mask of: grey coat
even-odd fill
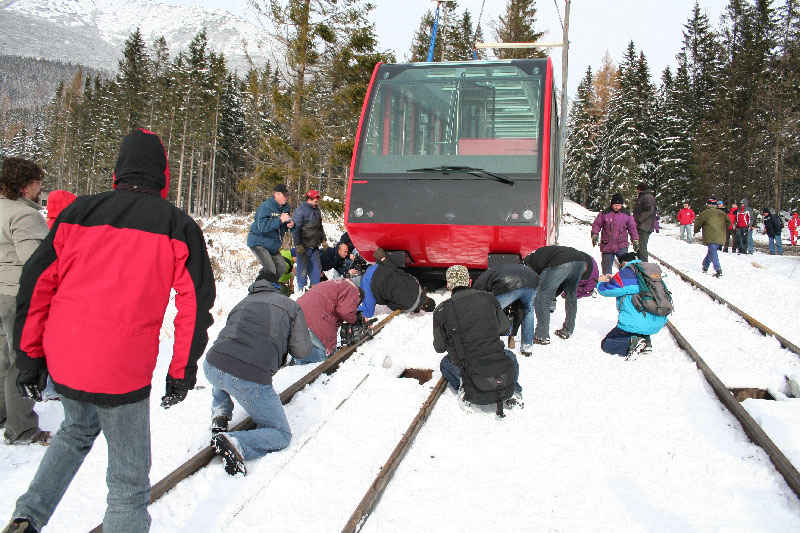
[[[12,296],[16,296],[19,289],[19,280],[23,265],[47,235],[49,230],[44,218],[40,213],[42,206],[26,198],[20,198],[12,200],[0,195],[0,294]]]
[[[638,232],[652,232],[654,227],[656,210],[656,201],[654,196],[650,190],[640,192],[634,207],[633,216],[636,222]]]
[[[296,302],[281,294],[275,285],[265,280],[257,280],[248,288],[249,294],[235,306],[228,316],[227,322],[206,357],[208,362],[215,367],[238,378],[271,386],[274,374],[285,364],[288,352],[297,359],[305,359],[311,352],[312,347],[308,329],[302,309]]]

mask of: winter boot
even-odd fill
[[[548,338],[542,338],[534,337],[533,340],[533,344],[546,345],[550,344],[550,339]]]
[[[630,344],[625,357],[625,360],[630,361],[635,361],[644,350],[646,345],[646,339],[643,337],[632,335],[631,337]]]
[[[717,270],[713,276],[717,278],[721,278],[723,274],[722,273],[722,269],[718,270]]]
[[[532,344],[522,344],[520,350],[521,355],[522,355],[526,357],[530,357],[532,354]]]
[[[463,386],[459,388],[457,395],[459,407],[463,410],[468,413],[472,413],[472,404],[465,399],[465,392]]]
[[[645,347],[642,353],[651,353],[653,351],[651,338],[649,335],[644,337],[645,339]]]
[[[224,433],[220,433],[211,438],[211,445],[217,455],[221,455],[223,460],[226,473],[232,476],[239,474],[246,475],[247,473],[244,460],[241,454],[236,448],[233,441]]]
[[[708,267],[701,267],[703,273],[707,273],[708,271]]]
[[[559,337],[566,340],[566,339],[571,338],[570,337],[572,333],[568,331],[564,328],[562,328],[557,330],[553,333]]]
[[[515,391],[511,398],[510,398],[505,401],[505,408],[510,410],[515,408],[522,409],[524,408],[524,403],[521,392],[517,392]]]
[[[38,533],[38,530],[34,527],[29,518],[20,517],[16,517],[3,529],[3,533]]]
[[[215,434],[222,432],[226,432],[228,429],[228,423],[230,422],[230,418],[226,416],[217,416],[212,419],[210,428],[211,432]]]

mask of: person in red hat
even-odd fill
[[[292,229],[292,235],[295,245],[297,261],[297,275],[298,289],[302,292],[307,285],[312,286],[320,282],[321,264],[319,247],[326,238],[322,223],[321,212],[319,208],[320,195],[318,191],[312,189],[306,193],[305,200],[294,212],[292,218],[294,225]]]
[[[75,194],[64,190],[54,190],[49,193],[47,200],[47,227],[51,229],[56,219],[63,210],[77,199]]]

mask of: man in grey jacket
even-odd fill
[[[40,213],[39,199],[44,172],[35,162],[14,157],[4,160],[0,177],[0,320],[2,324],[0,331],[0,385],[0,426],[5,425],[4,440],[10,444],[48,444],[50,437],[49,433],[38,428],[38,416],[34,410],[35,401],[21,396],[15,384],[20,371],[14,364],[15,352],[11,344],[16,313],[16,299],[22,267],[48,233],[48,228],[44,218]]]
[[[642,181],[637,186],[637,190],[639,194],[633,210],[633,216],[636,222],[639,239],[638,256],[641,261],[648,261],[648,245],[649,237],[653,231],[655,222],[656,210],[656,202],[655,198],[646,182]]]
[[[300,360],[308,357],[312,349],[308,327],[302,310],[296,302],[280,293],[280,285],[275,274],[263,269],[248,290],[249,294],[229,313],[226,325],[207,354],[204,366],[205,374],[212,386],[212,446],[217,454],[222,456],[226,472],[230,475],[246,474],[245,460],[253,459],[289,446],[291,431],[279,397],[272,385],[272,378],[287,361],[287,353]],[[241,405],[256,424],[256,429],[226,433],[233,410],[233,398]]]

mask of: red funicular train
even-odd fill
[[[432,275],[453,264],[463,264],[472,269],[484,269],[498,262],[518,261],[534,249],[556,241],[561,208],[561,181],[558,121],[551,59],[394,64],[376,65],[362,111],[350,172],[344,222],[356,248],[370,261],[377,246],[383,248],[394,262],[421,276]]]

